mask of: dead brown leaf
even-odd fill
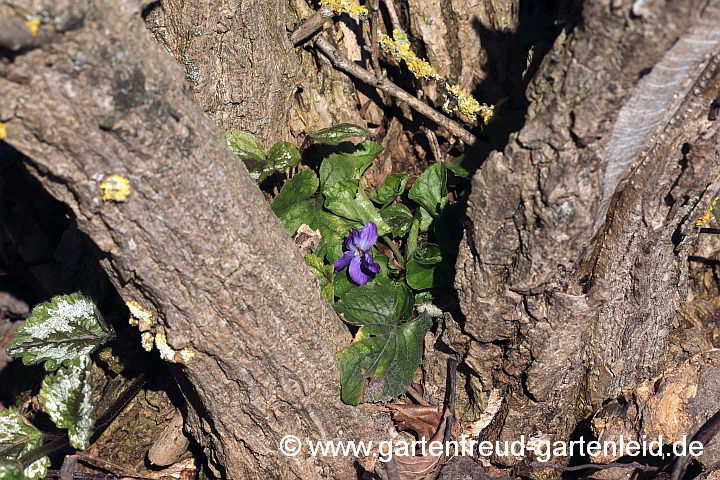
[[[443,422],[443,406],[401,404],[397,405],[387,405],[391,412],[392,419],[396,422],[398,430],[410,430],[416,432],[420,440],[424,439],[428,439],[434,436]]]

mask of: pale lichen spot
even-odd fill
[[[102,181],[99,186],[103,193],[103,201],[127,202],[131,191],[130,181],[127,178],[120,175],[107,175]]]
[[[158,350],[161,358],[167,361],[173,362],[176,354],[175,350],[170,347],[167,343],[167,339],[165,333],[158,332],[155,336],[155,346]]]
[[[195,354],[192,350],[185,348],[178,351],[179,355],[183,361],[187,362],[191,360],[194,356]]]
[[[136,301],[127,301],[126,304],[130,312],[129,325],[137,325],[140,331],[143,332],[148,331],[154,324],[152,312],[144,308]]]
[[[154,336],[151,332],[145,331],[147,332],[142,332],[141,337],[141,343],[142,347],[145,351],[149,352],[152,350],[154,342]]]

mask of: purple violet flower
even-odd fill
[[[370,280],[372,276],[378,273],[380,269],[380,265],[372,260],[371,248],[376,242],[378,237],[376,224],[372,222],[368,222],[360,229],[351,229],[345,244],[345,250],[344,255],[333,262],[336,271],[344,268],[349,265],[349,274],[351,279],[359,285],[364,285]]]

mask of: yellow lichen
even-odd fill
[[[153,318],[153,313],[150,311],[144,308],[136,301],[129,301],[125,303],[130,312],[130,317],[129,321],[130,325],[137,325],[140,331],[143,332],[150,330],[154,323]]]
[[[6,138],[7,134],[7,128],[6,123],[4,123],[0,122],[0,140],[2,140]]]
[[[187,362],[191,360],[194,356],[195,354],[192,350],[185,348],[186,349],[181,349],[178,353],[183,361]]]
[[[37,35],[39,24],[40,26],[41,20],[38,18],[31,18],[25,22],[25,24],[33,36]]]
[[[351,15],[359,15],[364,16],[368,14],[368,11],[366,7],[362,6],[351,0],[321,0],[320,4],[324,6],[328,6],[336,13],[347,13]]]
[[[452,109],[445,108],[446,111],[458,111],[475,121],[477,118],[478,113],[486,126],[494,116],[494,106],[489,106],[486,104],[480,104],[477,100],[467,93],[463,91],[458,85],[447,86],[448,92],[456,99],[457,105]]]
[[[417,57],[410,47],[410,42],[405,32],[400,29],[394,29],[392,38],[380,32],[378,34],[378,41],[383,51],[398,61],[404,61],[411,72],[418,78],[430,78],[437,79],[439,76],[435,68],[426,61]]]
[[[703,226],[709,221],[710,217],[711,213],[712,214],[714,209],[718,207],[718,202],[720,201],[720,197],[713,200],[709,208],[708,209],[701,218],[696,221],[695,225],[698,226]]]
[[[167,344],[167,338],[165,334],[159,331],[155,336],[155,346],[158,350],[161,358],[170,362],[176,362],[176,353],[182,361],[187,362],[193,358],[195,354],[192,350],[185,348],[178,351],[175,350]]]
[[[127,202],[129,196],[131,192],[130,182],[127,178],[120,175],[109,175],[103,179],[99,186],[103,191],[103,200],[106,201]]]
[[[491,121],[495,114],[495,106],[493,105],[487,106],[489,105],[482,103],[479,113],[482,119],[484,124],[487,125]]]

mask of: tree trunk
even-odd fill
[[[720,191],[719,123],[709,112],[720,91],[720,2],[685,1],[681,2],[586,2],[578,27],[558,37],[526,94],[531,102],[524,128],[512,136],[504,152],[493,153],[475,174],[467,214],[470,223],[458,258],[455,284],[465,316],[464,329],[477,343],[469,350],[491,352],[484,360],[495,367],[482,378],[486,396],[493,387],[506,391],[505,413],[485,435],[511,441],[523,435],[566,441],[584,418],[606,401],[628,392],[688,356],[689,348],[670,348],[681,331],[676,314],[689,295],[688,254],[698,244],[698,230],[694,226]],[[499,461],[510,465],[522,459],[504,458]]]
[[[2,63],[0,78],[0,118],[7,123],[7,142],[26,156],[26,167],[54,197],[70,206],[80,229],[88,234],[104,255],[102,264],[120,295],[151,311],[172,350],[190,349],[195,355],[187,361],[174,354],[176,376],[187,401],[189,431],[204,446],[211,463],[227,478],[356,478],[351,462],[341,457],[283,457],[277,449],[282,436],[291,434],[303,439],[342,438],[379,439],[386,421],[370,408],[341,405],[334,355],[351,341],[348,331],[328,306],[299,253],[242,164],[230,153],[220,132],[193,99],[180,68],[152,39],[141,20],[137,1],[105,1],[32,3],[37,12],[44,11],[51,23],[42,27],[37,47],[21,51]],[[110,174],[128,178],[132,189],[128,202],[103,201],[99,181]],[[22,2],[0,3],[0,18],[15,18],[31,10]],[[268,1],[248,12],[280,13],[282,1]],[[269,77],[256,83],[278,84],[274,73],[265,69]]]
[[[174,369],[188,403],[187,424],[215,467],[229,478],[356,478],[347,459],[282,457],[276,448],[281,437],[387,439],[387,420],[369,408],[340,405],[333,355],[349,342],[349,333],[322,298],[298,254],[243,167],[229,153],[207,112],[222,129],[240,128],[254,132],[268,143],[358,117],[356,108],[376,93],[360,88],[307,49],[291,49],[285,32],[307,14],[301,1],[293,1],[290,13],[282,0],[224,2],[168,0],[148,15],[148,28],[183,67],[179,67],[151,41],[139,18],[136,1],[46,1],[32,5],[54,23],[41,29],[43,43],[0,64],[0,121],[8,122],[8,142],[27,156],[27,167],[54,196],[72,207],[77,222],[106,256],[103,265],[120,294],[154,312],[173,349],[190,348],[196,356]],[[467,212],[468,226],[457,263],[455,284],[462,309],[461,332],[472,338],[464,360],[472,372],[469,395],[485,406],[501,395],[496,418],[482,433],[483,439],[515,441],[520,435],[566,440],[605,402],[630,392],[651,390],[655,377],[698,351],[680,328],[691,287],[688,253],[707,250],[693,225],[719,193],[718,120],[709,111],[720,94],[720,2],[716,0],[584,2],[559,2],[556,17],[576,18],[557,39],[523,39],[531,30],[520,2],[407,1],[403,16],[440,72],[481,93],[479,100],[525,108],[524,87],[542,55],[526,56],[529,44],[548,52],[526,94],[530,104],[523,128],[511,136],[505,151],[493,153],[475,174]],[[127,203],[102,202],[98,182],[109,173],[127,176],[134,190]],[[345,53],[353,60],[363,58],[362,42],[348,35],[355,26],[345,18],[333,30]],[[0,1],[0,18],[28,13],[25,1]],[[654,401],[638,394],[638,410]],[[522,459],[494,458],[510,465]]]

